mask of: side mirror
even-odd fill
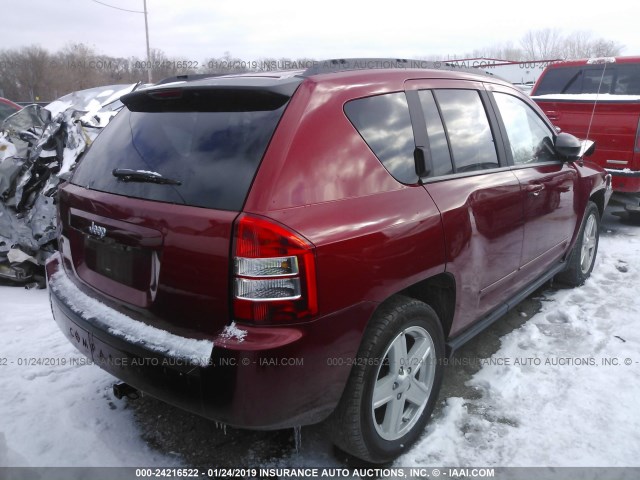
[[[580,160],[583,146],[582,142],[574,136],[570,134],[562,132],[557,135],[554,146],[556,152],[562,159],[570,161]]]

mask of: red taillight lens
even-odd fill
[[[264,218],[242,214],[236,223],[234,252],[233,287],[233,305],[235,319],[265,324],[303,321],[317,313],[317,297],[314,247],[310,242],[282,226]]]
[[[635,151],[636,153],[640,153],[640,120],[639,118],[636,136],[635,147]]]

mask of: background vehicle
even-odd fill
[[[591,159],[612,174],[614,191],[635,194],[640,193],[640,57],[618,57],[612,58],[588,59],[554,63],[548,66],[536,84],[531,94],[533,98],[556,126],[576,136],[594,140],[598,148]]]
[[[461,71],[412,69],[406,60],[330,60],[303,72],[210,78],[140,90],[122,97],[125,107],[96,139],[67,184],[59,188],[60,254],[46,264],[54,317],[71,342],[102,367],[135,388],[218,421],[247,428],[274,429],[325,421],[336,445],[370,462],[386,462],[408,448],[421,434],[437,399],[445,357],[555,275],[572,286],[582,283],[593,269],[598,241],[598,222],[610,195],[610,180],[599,167],[582,161],[583,144],[569,134],[557,134],[540,110],[520,90],[505,82]]]
[[[0,123],[9,116],[18,111],[23,107],[5,98],[0,97]]]

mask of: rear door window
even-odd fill
[[[486,112],[478,91],[474,90],[452,89],[439,89],[433,91],[442,115],[451,146],[451,150],[456,172],[458,173],[495,168],[499,167],[499,163],[495,143]]]
[[[439,176],[453,173],[453,167],[447,137],[438,108],[431,90],[420,90],[419,95],[420,101],[425,119],[429,144],[429,148],[433,167],[433,176]]]
[[[125,107],[100,134],[77,167],[72,183],[91,189],[138,198],[217,209],[237,211],[241,209],[259,164],[286,105],[283,100],[279,105],[269,105],[270,109],[252,110],[245,105],[238,111],[131,111]],[[114,169],[125,169],[153,172],[180,183],[179,185],[126,181],[113,176]]]

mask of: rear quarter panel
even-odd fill
[[[418,281],[444,271],[444,249],[440,213],[426,191],[419,185],[407,186],[396,181],[386,170],[347,118],[342,107],[350,99],[403,90],[404,78],[371,80],[370,76],[354,71],[354,81],[346,88],[344,80],[334,82],[329,79],[307,80],[299,87],[281,121],[257,175],[245,206],[245,211],[270,217],[297,231],[316,246],[319,314],[325,315],[362,302],[378,303]]]

